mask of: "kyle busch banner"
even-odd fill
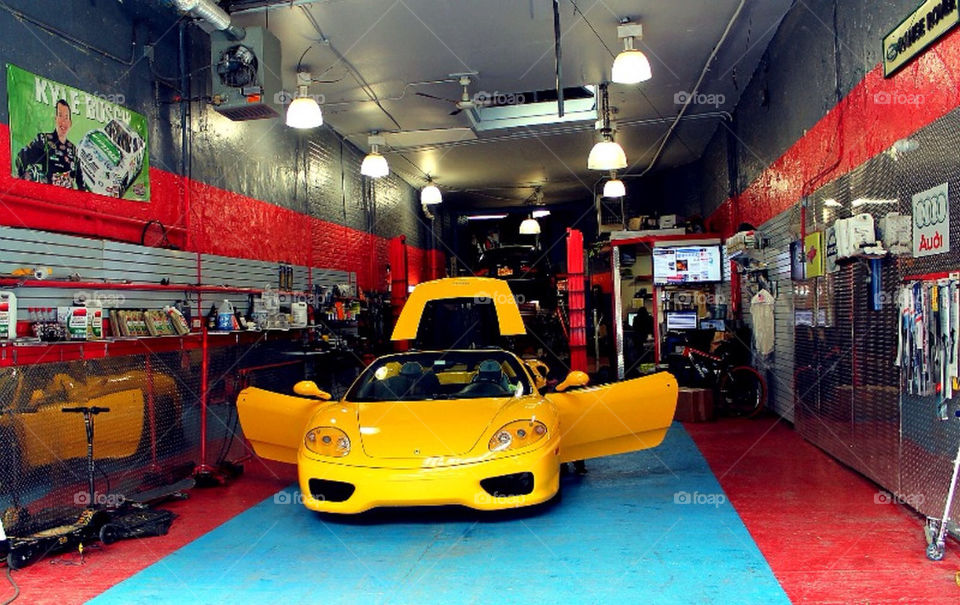
[[[120,106],[124,101],[123,95],[85,92],[42,77],[8,64],[7,78],[12,174],[17,178],[132,200],[146,201],[150,198],[147,124],[145,116]]]

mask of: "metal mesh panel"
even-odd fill
[[[960,252],[955,245],[952,252],[930,257],[885,259],[876,275],[867,260],[843,262],[836,273],[793,283],[794,315],[794,391],[797,430],[807,439],[895,493],[923,513],[939,516],[942,512],[960,434],[957,420],[939,421],[936,398],[902,395],[899,370],[894,364],[897,342],[897,289],[907,275],[948,272],[960,267]],[[837,219],[866,212],[878,219],[893,210],[912,215],[912,195],[945,182],[950,183],[951,235],[955,242],[960,224],[960,184],[951,178],[960,173],[960,159],[941,151],[960,145],[960,112],[954,111],[843,177],[819,189],[807,199],[807,232],[820,230]],[[871,281],[878,277],[883,281],[877,309],[871,297]],[[953,506],[952,517],[960,513],[960,501]]]
[[[0,478],[0,510],[20,507],[34,515],[44,509],[88,505],[90,500],[87,488],[87,442],[83,414],[62,412],[63,408],[99,406],[110,410],[94,416],[95,499],[106,505],[139,491],[160,485],[191,473],[196,459],[198,434],[190,428],[198,404],[193,394],[199,392],[199,365],[178,352],[153,355],[140,355],[88,361],[37,364],[31,366],[0,369],[0,442],[4,463]]]

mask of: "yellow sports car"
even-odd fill
[[[341,401],[334,402],[312,382],[300,382],[293,390],[304,397],[289,396],[247,387],[237,398],[241,426],[259,457],[297,464],[303,503],[311,510],[339,513],[358,513],[375,507],[456,504],[484,511],[539,504],[550,499],[558,492],[560,463],[654,447],[661,443],[672,420],[677,400],[677,381],[666,372],[615,384],[584,388],[587,374],[573,371],[550,395],[540,392],[546,382],[539,362],[526,362],[502,349],[458,349],[439,351],[415,351],[382,356],[363,371]],[[438,327],[419,324],[425,308],[439,301],[492,306],[501,335],[521,335],[525,330],[507,283],[487,278],[448,278],[420,284],[413,292],[397,321],[392,340],[410,340]]]

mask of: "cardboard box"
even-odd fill
[[[714,414],[713,391],[709,389],[702,389],[681,387],[678,392],[678,398],[675,416],[675,420],[683,422],[705,422],[714,420]]]
[[[57,308],[57,315],[58,323],[66,327],[71,340],[86,340],[88,336],[88,325],[89,309],[84,306],[61,306]]]

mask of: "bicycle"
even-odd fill
[[[714,399],[719,412],[734,416],[752,418],[759,414],[765,406],[767,393],[766,382],[756,369],[748,365],[735,365],[729,361],[730,353],[711,354],[685,345],[680,354],[669,355],[667,359],[670,372],[676,377],[680,386],[710,388],[714,391]]]

